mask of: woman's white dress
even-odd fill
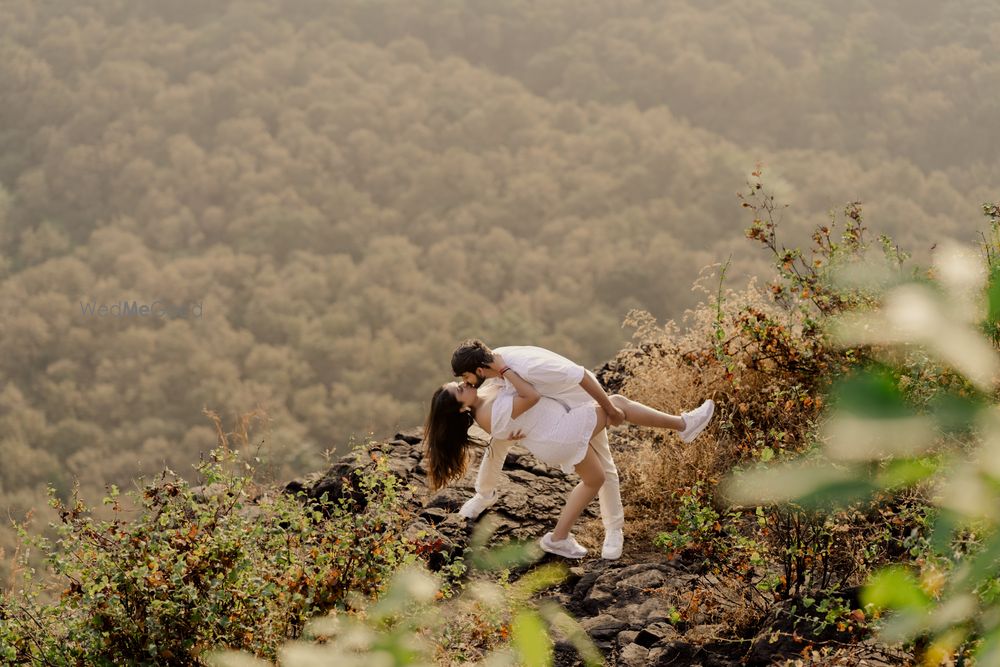
[[[568,409],[557,400],[544,396],[533,406],[515,419],[511,418],[513,401],[517,394],[512,388],[506,388],[498,392],[492,405],[491,420],[491,431],[493,436],[499,439],[507,439],[519,429],[526,437],[518,441],[537,458],[547,464],[560,467],[566,473],[573,472],[575,466],[586,456],[588,444],[597,422],[596,402]]]

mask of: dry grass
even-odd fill
[[[704,286],[716,277],[709,272],[694,286],[708,295],[701,305],[685,314],[683,331],[673,320],[661,326],[646,312],[631,312],[626,324],[636,327],[635,342],[617,356],[625,376],[621,393],[636,401],[673,414],[692,409],[709,397],[717,403],[714,421],[694,443],[685,444],[672,432],[629,425],[612,429],[609,435],[618,472],[625,514],[626,557],[637,560],[658,550],[651,544],[653,536],[667,528],[675,503],[673,494],[702,481],[712,487],[737,463],[758,455],[763,448],[796,451],[802,447],[815,423],[822,402],[809,378],[798,377],[781,366],[784,361],[747,332],[741,317],[749,308],[783,324],[791,340],[802,337],[801,315],[782,310],[751,281],[743,291],[713,292]],[[600,519],[583,520],[576,531],[585,545],[600,549],[604,532]]]

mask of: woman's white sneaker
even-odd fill
[[[540,537],[539,544],[544,551],[568,558],[575,559],[583,558],[587,553],[587,549],[578,543],[572,533],[564,540],[558,541],[552,539],[552,533],[551,531]]]
[[[622,555],[623,547],[623,533],[622,529],[612,529],[606,531],[602,552],[602,559],[613,560],[617,559]]]
[[[682,442],[688,443],[694,440],[708,425],[714,413],[715,405],[714,400],[708,399],[697,408],[689,412],[685,412],[681,415],[684,420],[685,428],[678,434]]]
[[[459,512],[460,515],[469,519],[475,519],[486,509],[496,503],[498,496],[498,491],[494,489],[493,494],[488,497],[477,493],[467,501],[463,505]]]

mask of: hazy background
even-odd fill
[[[433,386],[447,379],[450,350],[463,337],[478,335],[491,344],[539,344],[591,366],[611,356],[631,335],[620,324],[628,309],[641,306],[661,318],[680,317],[698,296],[689,289],[703,266],[732,257],[731,285],[767,270],[767,257],[742,237],[749,221],[734,196],[757,160],[789,209],[784,227],[795,241],[849,200],[863,200],[871,229],[891,234],[920,260],[944,236],[971,242],[981,228],[980,204],[996,198],[1000,172],[1000,7],[995,2],[867,1],[409,1],[1,0],[0,25],[0,507],[16,517],[43,503],[46,482],[65,496],[78,476],[86,496],[167,465],[183,473],[216,439],[206,406],[225,417],[261,405],[272,418],[268,458],[282,475],[319,467],[323,449],[345,450],[350,438],[418,424]],[[152,302],[201,303],[201,318],[99,317],[82,313],[80,303]]]

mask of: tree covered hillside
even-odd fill
[[[842,201],[865,200],[869,216],[920,260],[940,237],[971,237],[956,221],[973,219],[1000,177],[993,123],[998,111],[1000,8],[989,2],[795,3],[773,0],[746,2],[491,2],[347,0],[336,2],[171,2],[6,0],[0,7],[0,504],[17,514],[42,504],[46,482],[65,496],[76,476],[92,498],[105,482],[122,482],[167,465],[183,471],[217,440],[204,407],[228,416],[260,405],[272,420],[267,459],[284,471],[310,469],[324,449],[344,450],[350,438],[418,423],[433,387],[448,377],[447,358],[456,340],[475,334],[494,344],[533,342],[593,365],[615,353],[629,334],[619,324],[632,307],[660,317],[677,317],[697,300],[689,288],[702,266],[734,256],[728,276],[737,283],[765,268],[768,258],[747,253],[733,195],[756,160],[764,161],[781,198],[794,206],[784,226],[800,239]],[[83,303],[200,303],[201,318],[97,317]]]

